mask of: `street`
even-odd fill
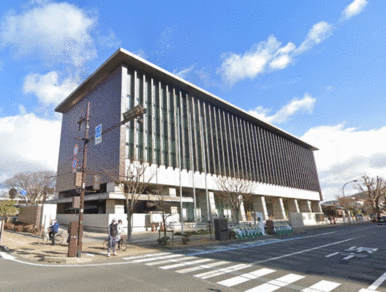
[[[0,291],[105,291],[109,290],[122,291],[291,291],[315,292],[320,291],[358,291],[362,292],[377,291],[386,291],[386,250],[384,246],[386,228],[368,224],[363,225],[343,226],[310,231],[304,234],[228,244],[223,244],[216,247],[192,248],[182,253],[163,251],[157,253],[114,259],[98,264],[71,266],[49,265],[43,263],[23,262],[16,258],[1,254],[0,263]]]

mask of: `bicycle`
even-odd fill
[[[122,235],[120,240],[116,242],[117,244],[117,249],[124,251],[127,249],[127,244],[126,240],[127,236],[126,235]],[[108,239],[104,241],[103,246],[106,249],[108,249],[109,245],[109,243]]]
[[[51,239],[49,237],[49,232],[42,232],[42,234],[38,239],[38,244],[48,244],[46,243],[51,242]],[[58,233],[56,233],[54,239],[54,243],[59,245],[62,244],[64,239],[62,234]]]

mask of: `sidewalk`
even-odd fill
[[[126,251],[117,250],[117,257],[107,258],[107,250],[103,248],[103,243],[107,238],[106,234],[94,232],[84,232],[83,243],[83,249],[81,258],[67,258],[68,247],[66,242],[67,238],[67,231],[61,230],[64,240],[63,244],[52,246],[50,243],[46,244],[38,244],[38,237],[29,233],[10,231],[4,230],[3,240],[0,244],[8,247],[11,254],[29,259],[29,260],[40,261],[63,264],[64,263],[71,264],[93,262],[102,262],[110,259],[153,252],[177,250],[180,251],[184,249],[197,248],[201,246],[216,245],[223,245],[241,242],[242,240],[215,241],[213,233],[210,241],[210,235],[202,235],[190,236],[190,243],[186,245],[182,244],[182,236],[175,236],[173,246],[160,246],[157,241],[159,235],[158,232],[153,232],[133,233],[132,240],[128,246]],[[336,227],[350,226],[347,224],[341,224],[331,225],[327,225],[309,226],[295,229],[293,234],[294,236],[314,230],[321,229],[330,229]],[[252,240],[261,240],[269,238],[280,238],[284,235],[267,235]],[[359,222],[352,225],[361,225],[369,222]]]
[[[65,241],[60,245],[52,246],[50,242],[46,244],[38,244],[38,237],[29,233],[4,230],[3,240],[0,244],[8,247],[9,251],[12,255],[20,256],[31,260],[48,262],[53,263],[82,263],[94,261],[99,262],[107,259],[107,250],[103,247],[103,243],[108,238],[106,234],[94,232],[84,232],[82,254],[81,258],[75,258],[68,260],[67,255],[68,250],[67,239],[67,232],[61,229],[61,233]],[[190,238],[191,242],[187,245],[182,244],[182,236],[175,236],[173,246],[160,246],[157,242],[158,236],[158,232],[147,232],[145,233],[136,233],[132,235],[132,241],[128,245],[126,251],[121,251],[117,249],[117,256],[112,258],[117,258],[121,257],[174,249],[190,248],[193,246],[201,245],[215,244],[213,233],[211,241],[209,235],[191,236]]]

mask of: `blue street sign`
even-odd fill
[[[102,124],[99,124],[95,129],[95,145],[96,145],[102,142]]]
[[[27,191],[25,190],[23,190],[20,192],[22,196],[25,196],[27,193]]]

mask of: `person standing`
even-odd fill
[[[59,224],[55,219],[52,221],[52,225],[50,227],[49,238],[51,239],[52,243],[52,245],[55,245],[55,236],[57,233],[59,228]]]
[[[120,249],[121,239],[122,241],[123,229],[123,224],[121,218],[120,220],[119,218],[117,227],[118,233],[117,239],[118,243],[118,249]]]
[[[108,228],[108,236],[109,234],[108,240],[109,244],[107,256],[108,256],[109,258],[111,249],[112,247],[114,257],[116,254],[116,244],[118,233],[118,227],[116,223],[116,220],[113,218],[111,223]]]

